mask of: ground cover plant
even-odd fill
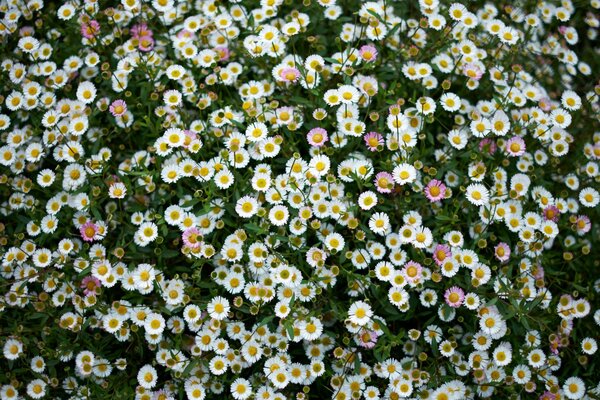
[[[599,227],[600,91],[599,0],[493,1],[221,0],[85,1],[0,0],[0,399],[339,399],[599,399],[600,279]]]

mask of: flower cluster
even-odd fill
[[[435,0],[401,1],[315,0],[173,0],[69,1],[0,0],[0,216],[0,399],[120,399],[157,400],[230,398],[237,399],[417,399],[532,398],[541,400],[600,398],[598,347],[600,319],[600,229],[600,83],[597,79],[600,0],[553,0],[508,2]]]

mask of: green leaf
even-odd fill
[[[284,325],[285,328],[289,339],[292,340],[294,339],[294,330],[292,325],[291,322],[286,322]]]

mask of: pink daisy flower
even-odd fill
[[[545,271],[542,265],[536,265],[535,270],[533,275],[534,279],[543,279],[545,275]]]
[[[359,345],[365,348],[370,349],[374,347],[377,342],[378,338],[378,336],[377,332],[365,329],[360,332],[359,337]]]
[[[589,217],[585,215],[578,215],[576,220],[575,225],[576,230],[579,235],[582,235],[590,231],[591,227],[591,222]]]
[[[384,139],[382,135],[380,133],[376,132],[370,132],[366,134],[365,134],[363,138],[367,147],[370,151],[374,152],[381,148],[384,144]]]
[[[194,132],[190,130],[184,130],[185,137],[183,146],[186,148],[189,148],[189,146],[193,140],[198,139],[198,135]]]
[[[94,37],[99,33],[100,29],[100,24],[95,20],[91,20],[87,23],[85,23],[81,25],[81,33],[85,38],[90,39]]]
[[[145,36],[153,36],[153,33],[151,29],[149,29],[147,24],[145,23],[140,23],[133,26],[130,31],[133,38],[138,39]]]
[[[545,220],[551,220],[554,222],[558,222],[560,214],[560,210],[555,206],[552,206],[554,205],[546,207],[543,211],[543,213]]]
[[[391,193],[394,185],[393,177],[391,173],[385,172],[381,172],[376,175],[374,179],[374,183],[379,193]]]
[[[508,140],[505,147],[506,151],[509,155],[514,157],[523,155],[526,150],[526,145],[524,140],[521,137],[515,136]]]
[[[495,246],[494,251],[495,256],[499,261],[503,262],[507,261],[510,258],[511,252],[510,248],[506,243],[502,242]]]
[[[460,287],[454,286],[448,289],[447,289],[444,295],[445,300],[447,305],[455,308],[460,307],[464,299],[465,295],[463,290]]]
[[[446,187],[444,183],[436,179],[432,179],[427,185],[424,190],[425,195],[430,202],[436,202],[444,199],[446,192]]]
[[[326,130],[319,127],[317,127],[310,130],[307,135],[307,140],[311,146],[320,147],[324,145],[328,140],[328,135]]]
[[[546,112],[551,111],[552,107],[552,103],[551,99],[547,97],[542,97],[538,102],[539,107],[544,111]]]
[[[466,63],[463,67],[463,74],[468,77],[472,79],[477,81],[481,79],[483,72],[480,67],[476,64],[472,63]]]
[[[299,79],[300,75],[299,69],[290,67],[286,67],[281,70],[279,75],[282,80],[288,82],[295,82]]]
[[[533,393],[535,392],[537,387],[535,383],[532,382],[532,384],[528,386],[529,385],[525,385],[525,391],[529,393]]]
[[[201,238],[200,231],[196,227],[192,227],[185,230],[182,235],[182,239],[185,245],[188,247],[195,249],[199,248],[201,245]]]
[[[94,241],[95,237],[97,234],[99,229],[98,225],[90,221],[87,221],[87,222],[80,226],[80,233],[83,240],[86,241],[90,242]]]
[[[489,154],[493,154],[496,152],[497,148],[496,142],[489,138],[485,138],[481,140],[479,144],[479,148],[481,152],[485,152]]]
[[[101,287],[101,283],[99,279],[95,277],[91,276],[85,276],[80,284],[80,288],[84,289],[84,295],[89,296],[87,295],[94,294],[95,294],[97,289]]]
[[[228,48],[223,46],[218,46],[220,47],[215,47],[214,49],[219,55],[219,61],[226,61],[228,60],[230,56],[230,52]]]
[[[441,265],[446,259],[452,256],[451,250],[449,245],[445,244],[438,244],[435,248],[433,254],[433,258],[437,265]]]
[[[138,49],[141,51],[146,52],[151,51],[154,47],[155,42],[152,36],[143,36],[138,39],[139,40]]]
[[[555,355],[559,353],[559,348],[561,348],[562,347],[560,339],[561,338],[560,335],[554,335],[556,336],[554,340],[550,342],[550,351]]]
[[[112,115],[116,117],[119,117],[123,115],[127,112],[127,105],[125,101],[120,99],[116,100],[110,105],[109,110]]]
[[[540,396],[539,400],[556,400],[556,395],[550,392],[551,391],[546,391]]]
[[[176,34],[177,38],[191,38],[195,37],[194,32],[186,30],[187,29],[183,29]]]
[[[417,281],[421,279],[422,275],[423,267],[419,263],[412,261],[408,261],[404,266],[401,272],[407,281],[412,283]]]
[[[365,45],[360,48],[359,53],[359,54],[364,61],[368,62],[372,62],[376,60],[378,54],[377,50],[374,46],[370,45]]]

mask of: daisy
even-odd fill
[[[219,189],[226,189],[232,186],[234,182],[234,176],[232,172],[228,169],[225,168],[218,172],[214,175],[213,179],[216,185]]]
[[[428,248],[432,244],[433,238],[432,232],[429,228],[421,226],[417,226],[414,231],[414,239],[411,244],[416,248],[423,249]]]
[[[441,102],[442,108],[446,111],[453,112],[458,110],[461,106],[461,100],[456,94],[449,92],[447,92],[442,95],[440,99],[440,104]]]
[[[146,364],[138,371],[137,378],[139,385],[146,389],[151,389],[156,385],[158,376],[155,368],[150,365]]]
[[[325,237],[324,242],[328,250],[333,251],[339,252],[340,251],[344,248],[345,242],[344,238],[338,233],[332,232],[334,233],[330,233]]]
[[[466,147],[468,140],[467,136],[464,130],[460,129],[454,129],[448,132],[448,140],[451,146],[458,150],[460,150]]]
[[[366,62],[374,62],[377,58],[378,53],[376,48],[374,46],[370,45],[364,45],[360,48],[359,53],[360,57]]]
[[[575,377],[570,377],[564,382],[563,386],[563,390],[566,397],[570,399],[580,399],[584,396],[586,389],[585,385],[582,379]]]
[[[146,243],[149,243],[155,240],[158,236],[158,229],[157,225],[153,222],[144,222],[138,227],[137,234],[142,241]]]
[[[464,291],[460,287],[454,286],[445,291],[444,297],[447,305],[455,308],[460,307],[464,299]]]
[[[317,127],[310,130],[307,135],[307,140],[310,145],[316,147],[320,147],[324,145],[328,140],[328,135],[326,130],[322,128]]]
[[[270,209],[268,216],[271,223],[276,226],[282,226],[286,224],[289,218],[289,211],[287,207],[282,205],[277,205]]]
[[[360,97],[360,92],[354,86],[348,85],[343,85],[338,88],[338,90],[340,97],[340,101],[345,104],[350,104],[357,103]]]
[[[379,193],[391,193],[394,186],[394,182],[392,174],[385,172],[381,172],[376,175],[374,179],[374,183]]]
[[[19,340],[11,338],[5,341],[3,348],[3,354],[6,359],[11,360],[15,360],[19,358],[23,351],[23,344]]]
[[[250,218],[258,212],[259,206],[258,202],[254,197],[248,196],[244,196],[237,200],[235,209],[237,214],[243,218]]]
[[[441,200],[445,197],[446,193],[446,186],[440,180],[432,179],[427,185],[424,190],[425,195],[430,202],[436,202]]]
[[[581,342],[581,348],[583,352],[589,355],[593,355],[597,351],[598,347],[596,340],[590,337],[585,337]]]
[[[441,266],[444,262],[445,260],[449,259],[452,255],[451,250],[449,246],[444,244],[438,244],[435,248],[433,254],[433,258],[437,265]]]
[[[78,100],[86,104],[89,104],[93,102],[96,96],[97,91],[95,85],[91,82],[85,81],[80,83],[78,87],[76,95],[77,95]]]
[[[268,130],[267,126],[263,123],[259,122],[256,122],[249,125],[248,126],[245,131],[245,134],[249,142],[258,142],[267,138]]]
[[[403,185],[407,183],[412,183],[416,179],[417,171],[415,167],[409,164],[403,163],[394,168],[392,174],[394,181],[400,185]]]
[[[567,111],[563,109],[558,108],[552,111],[550,115],[550,119],[554,126],[565,129],[569,126],[572,120],[571,115]]]
[[[252,389],[251,385],[249,381],[243,378],[238,378],[232,382],[230,387],[230,391],[234,399],[239,400],[244,400],[249,398],[252,394]]]
[[[480,80],[483,75],[483,72],[479,65],[474,63],[466,63],[463,67],[462,71],[464,75],[476,81]]]
[[[368,149],[372,152],[377,151],[383,148],[384,143],[384,139],[382,135],[380,133],[376,132],[370,132],[366,134],[365,134],[363,138],[366,145]]]
[[[279,73],[279,77],[282,81],[287,82],[296,82],[300,77],[300,71],[296,68],[288,67],[284,67]]]
[[[219,320],[226,318],[228,313],[230,309],[229,301],[221,296],[217,296],[210,301],[207,306],[207,311],[211,318]]]
[[[95,240],[99,229],[98,225],[94,223],[91,221],[87,221],[87,222],[80,226],[79,230],[81,236],[84,241],[91,242]]]
[[[202,237],[197,227],[192,227],[185,230],[182,235],[182,240],[185,245],[193,249],[196,249],[200,247],[202,243],[201,241]]]
[[[416,107],[418,112],[424,115],[429,115],[434,113],[436,109],[436,105],[434,100],[432,98],[428,97],[422,97],[418,99],[416,103]]]
[[[597,190],[590,187],[587,187],[580,191],[579,196],[579,200],[584,207],[592,208],[597,206],[600,201],[600,195]]]
[[[499,35],[498,35],[501,41],[506,44],[511,45],[515,44],[519,39],[518,31],[516,29],[509,27],[505,27],[500,30]]]
[[[574,111],[580,108],[582,104],[580,96],[572,90],[568,90],[562,93],[561,100],[562,106],[570,111]]]
[[[303,339],[311,341],[319,338],[323,332],[323,326],[321,322],[316,318],[313,317],[307,320],[301,321],[298,328]]]
[[[505,149],[508,154],[513,157],[520,156],[524,154],[526,150],[526,146],[525,141],[520,137],[516,136],[509,139],[506,143]]]
[[[480,327],[484,333],[488,334],[493,335],[500,331],[503,322],[501,318],[498,314],[491,312],[486,313],[488,314],[483,315],[480,321]]]
[[[494,250],[494,254],[497,259],[501,262],[505,262],[506,261],[510,258],[511,252],[510,248],[506,243],[502,242],[499,243],[499,244],[495,246]]]
[[[591,227],[591,222],[589,217],[584,215],[579,215],[576,217],[575,226],[576,231],[580,236],[590,231]]]
[[[119,117],[124,115],[127,111],[127,105],[125,101],[120,99],[116,100],[110,105],[109,110],[112,115],[116,117]]]
[[[148,334],[155,335],[160,335],[164,331],[165,327],[165,321],[163,316],[159,314],[155,313],[149,313],[143,321],[143,326],[145,330]]]
[[[556,222],[558,222],[560,215],[560,211],[557,206],[551,205],[546,207],[545,207],[543,211],[543,216],[545,220],[550,220]]]
[[[412,261],[408,261],[404,266],[401,272],[408,282],[412,283],[420,280],[422,276],[423,268],[419,263]]]
[[[479,206],[488,204],[489,200],[489,192],[487,188],[481,184],[475,184],[471,184],[467,187],[466,194],[468,201],[473,204]]]
[[[362,193],[361,193],[358,199],[358,203],[359,207],[363,210],[369,210],[377,205],[378,201],[377,195],[374,192],[370,191],[366,191]]]
[[[355,301],[350,307],[348,313],[348,318],[352,324],[356,324],[362,326],[366,325],[371,319],[373,312],[369,304],[362,301]]]
[[[34,399],[39,399],[45,397],[46,393],[46,388],[47,384],[41,379],[33,379],[27,386],[27,392],[28,396]]]
[[[387,214],[383,212],[379,212],[373,214],[370,218],[368,223],[370,228],[373,233],[381,235],[385,235],[389,231],[390,227],[390,223],[389,218]]]
[[[95,20],[91,20],[86,23],[82,24],[80,29],[82,36],[86,38],[87,39],[91,39],[95,37],[100,31],[100,24]]]
[[[109,188],[109,197],[112,198],[121,199],[125,197],[127,193],[127,190],[125,185],[121,182],[117,182],[112,184],[111,184]]]
[[[93,276],[88,276],[84,277],[79,287],[84,289],[84,295],[96,294],[98,289],[101,287],[101,283],[99,279]]]

